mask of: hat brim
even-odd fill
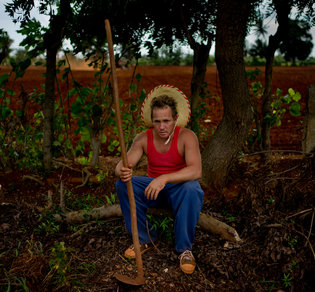
[[[190,120],[191,112],[189,100],[183,92],[174,86],[165,84],[153,88],[147,96],[142,105],[141,110],[141,117],[146,127],[152,127],[151,110],[151,102],[153,98],[162,95],[167,95],[175,100],[177,105],[176,105],[178,116],[177,125],[184,127],[186,127]]]

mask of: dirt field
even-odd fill
[[[49,177],[25,171],[13,170],[9,172],[0,171],[0,291],[243,291],[313,291],[315,258],[314,212],[315,198],[315,162],[314,153],[306,156],[300,154],[280,151],[273,154],[271,161],[263,162],[258,155],[246,155],[236,162],[229,176],[229,185],[220,193],[212,193],[204,187],[205,197],[202,212],[210,215],[234,228],[242,239],[240,243],[227,242],[220,235],[211,233],[198,226],[193,251],[197,261],[196,271],[191,275],[184,275],[180,270],[178,256],[175,251],[171,223],[162,234],[159,247],[143,255],[143,261],[146,284],[139,288],[129,287],[118,282],[114,277],[116,272],[136,277],[135,261],[123,259],[123,252],[132,242],[127,234],[121,217],[97,220],[92,220],[79,224],[57,223],[54,218],[55,213],[61,213],[60,204],[61,184],[64,190],[66,211],[86,209],[116,203],[114,184],[116,179],[113,169],[119,158],[107,156],[106,152],[102,153],[101,168],[108,176],[100,183],[92,180],[81,187],[83,166],[69,161],[60,161],[54,164],[54,170]],[[189,96],[192,67],[142,67],[137,70],[142,76],[141,86],[148,92],[156,85],[166,83],[176,85]],[[273,86],[286,91],[290,87],[300,92],[305,101],[308,86],[315,83],[315,67],[281,68],[275,67]],[[285,119],[281,127],[272,129],[272,149],[301,150],[302,117]],[[29,94],[44,81],[41,69],[28,70],[23,80],[17,80],[13,87],[18,93],[22,85]],[[205,118],[210,119],[212,127],[219,123],[223,112],[221,101],[213,98],[209,101],[210,110]],[[132,69],[118,70],[118,78],[121,98],[128,96],[128,86],[132,73]],[[206,80],[212,93],[220,95],[218,75],[215,67],[208,67]],[[92,85],[93,71],[74,70],[73,74],[76,80],[85,85]],[[61,93],[65,93],[66,87],[61,85]],[[0,74],[7,70],[1,67]],[[97,170],[91,170],[93,176]],[[305,107],[302,101],[303,112]]]

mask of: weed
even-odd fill
[[[147,217],[151,223],[152,224],[151,229],[157,230],[160,234],[160,236],[164,236],[167,241],[172,242],[173,240],[173,218],[172,218],[168,216],[161,218],[157,219],[150,215],[147,215]]]
[[[98,182],[102,184],[102,183],[106,182],[106,181],[108,177],[108,171],[105,172],[101,170],[99,170],[97,175],[96,176]]]
[[[53,247],[52,247],[50,256],[49,263],[50,270],[54,273],[54,278],[56,283],[60,286],[68,286],[67,274],[70,270],[70,262],[68,258],[67,252],[71,251],[65,247],[65,243],[63,242],[56,242]]]
[[[15,256],[18,257],[19,253],[19,249],[21,246],[21,240],[20,242],[19,240],[18,245],[15,251]]]
[[[35,232],[40,235],[50,235],[58,233],[60,229],[60,227],[52,215],[48,215],[44,217],[41,216],[42,219],[45,218],[43,222],[42,222],[37,226],[34,229]]]
[[[89,194],[86,197],[82,198],[77,198],[73,201],[70,200],[72,195],[69,191],[66,195],[66,204],[68,207],[69,208],[73,210],[92,210],[95,206],[95,205],[99,207],[105,204],[104,203],[99,199],[97,199]]]
[[[230,216],[226,219],[230,222],[232,222],[236,220],[236,217],[234,216]]]
[[[291,276],[290,273],[286,274],[284,272],[282,280],[283,282],[284,287],[287,288],[291,286],[291,282],[292,278],[289,276]]]
[[[296,235],[295,237],[291,239],[288,243],[288,245],[292,248],[293,248],[297,245],[298,239]]]
[[[116,194],[111,193],[110,196],[110,197],[106,195],[105,196],[106,202],[107,200],[108,205],[112,205],[116,203]]]
[[[77,270],[82,272],[85,273],[91,274],[95,273],[96,269],[96,267],[95,263],[88,263],[84,262],[82,263],[77,268]]]
[[[296,269],[297,265],[297,263],[293,260],[291,263],[290,267],[290,271],[292,272]]]
[[[267,201],[269,205],[270,204],[272,204],[276,201],[275,200],[274,198],[270,196]]]
[[[5,251],[1,253],[0,254],[0,260],[2,256],[3,257],[4,256],[6,252]],[[3,266],[3,265],[0,261],[0,267]]]
[[[268,290],[269,291],[273,291],[274,289],[275,284],[276,286],[276,282],[272,280],[261,280],[263,281],[258,281],[256,282],[262,284],[266,284],[270,285],[270,286]]]
[[[28,292],[30,291],[27,285],[26,280],[24,277],[20,277],[19,279],[19,277],[15,277],[15,278],[20,285],[22,287],[23,291]]]
[[[27,242],[29,246],[28,250],[31,255],[34,256],[32,255],[37,254],[41,256],[43,256],[44,255],[42,243],[40,241],[38,244],[32,240],[31,241],[27,240]]]

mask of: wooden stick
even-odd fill
[[[105,25],[107,36],[109,53],[111,66],[111,72],[114,95],[115,107],[117,126],[119,135],[119,139],[121,150],[121,154],[123,162],[124,167],[128,167],[128,164],[126,151],[123,133],[120,110],[118,92],[118,83],[116,74],[116,70],[112,38],[111,30],[109,21],[107,18],[105,21]],[[127,187],[128,195],[130,206],[131,226],[132,236],[135,252],[137,269],[139,278],[143,278],[143,268],[142,259],[140,251],[140,245],[139,241],[137,225],[136,208],[133,189],[131,181],[126,182]]]

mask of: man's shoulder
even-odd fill
[[[144,131],[140,133],[135,137],[134,142],[135,143],[139,143],[146,142],[147,140],[147,131]]]
[[[187,137],[196,137],[195,133],[191,130],[190,129],[181,127],[180,129],[179,136],[182,136],[186,138]]]
[[[185,144],[190,144],[190,143],[194,144],[199,141],[195,133],[191,130],[190,129],[181,127],[178,138],[180,142],[183,142]]]

